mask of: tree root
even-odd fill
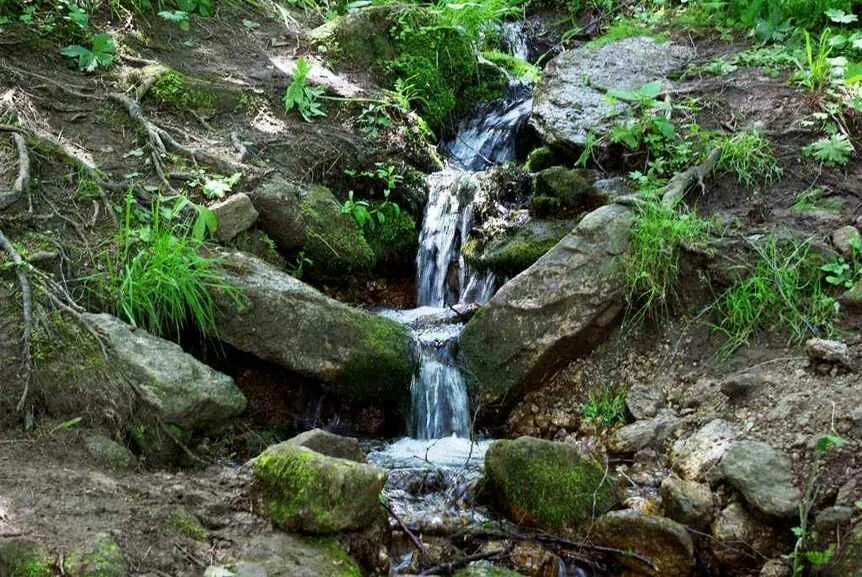
[[[22,295],[22,308],[23,328],[20,377],[24,384],[24,389],[16,407],[18,413],[22,410],[26,402],[32,373],[32,357],[31,352],[33,317],[32,312],[32,289],[25,268],[26,264],[7,237],[0,230],[0,246],[8,255],[14,265]]]
[[[29,186],[31,178],[30,161],[26,140],[22,134],[15,132],[11,135],[18,152],[18,164],[19,172],[11,190],[0,190],[0,210],[2,210],[18,201],[25,193],[29,193]],[[30,211],[32,213],[32,202]]]
[[[702,193],[706,192],[704,179],[710,175],[714,168],[720,156],[720,150],[717,148],[713,148],[701,164],[693,166],[682,172],[675,175],[665,187],[662,196],[662,203],[668,207],[675,207],[684,197],[689,188],[695,183],[699,185]]]
[[[435,575],[451,575],[454,571],[475,561],[492,559],[493,560],[498,560],[508,556],[511,551],[511,547],[507,548],[486,552],[482,552],[451,561],[439,564],[428,568],[419,573],[420,576]]]

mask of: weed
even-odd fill
[[[758,130],[748,130],[729,136],[721,136],[716,138],[714,143],[720,150],[720,156],[716,167],[722,171],[733,173],[741,184],[751,187],[761,184],[768,184],[777,180],[784,174],[776,159],[770,142]]]
[[[597,393],[592,393],[586,402],[582,405],[582,415],[585,419],[599,424],[603,427],[608,429],[619,423],[625,423],[626,397],[626,391],[605,386]]]
[[[842,255],[832,261],[821,266],[820,270],[826,274],[825,278],[826,282],[834,286],[840,286],[848,289],[853,287],[858,279],[862,279],[862,241],[857,237],[850,240],[851,254],[848,261]]]
[[[842,206],[841,200],[837,198],[824,198],[824,189],[820,187],[810,187],[797,195],[791,208],[792,212],[801,213],[819,210],[834,211],[840,210]]]
[[[830,29],[826,28],[822,31],[815,49],[810,33],[803,30],[804,42],[805,40],[804,50],[805,62],[797,62],[798,72],[794,76],[795,81],[813,91],[819,91],[827,86],[832,75],[832,65],[829,59],[832,48],[830,41]]]
[[[821,138],[804,147],[804,152],[815,159],[829,166],[843,166],[848,163],[853,149],[849,140],[843,133],[837,132],[830,136]]]
[[[99,68],[107,68],[112,65],[116,51],[116,43],[110,35],[105,33],[97,33],[92,36],[89,48],[81,45],[71,45],[67,46],[61,50],[61,54],[68,57],[77,59],[79,69],[83,71],[91,72]]]
[[[818,336],[831,333],[833,320],[837,312],[837,303],[822,290],[819,266],[811,254],[808,243],[793,241],[781,244],[772,237],[764,243],[755,246],[758,258],[755,268],[749,276],[739,281],[723,293],[713,306],[717,321],[711,326],[726,339],[719,352],[720,357],[727,357],[740,347],[748,343],[753,336],[761,330],[774,329],[783,329],[789,332],[791,342],[798,342],[811,335]]]
[[[311,258],[306,257],[304,251],[300,251],[296,257],[293,264],[287,267],[287,273],[297,279],[302,279],[304,272],[306,266],[313,266],[313,262]]]
[[[309,86],[307,82],[307,75],[310,70],[310,66],[304,57],[297,60],[291,84],[287,88],[283,96],[283,101],[286,111],[290,113],[294,108],[306,122],[312,122],[314,118],[326,116],[320,100],[325,91],[321,88]]]

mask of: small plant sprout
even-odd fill
[[[592,393],[588,399],[583,405],[582,410],[582,414],[585,419],[596,423],[604,428],[608,429],[619,423],[625,423],[626,399],[626,391],[606,386],[602,387],[600,391]]]
[[[322,107],[321,98],[325,93],[324,89],[307,85],[307,76],[311,68],[304,56],[297,60],[292,81],[283,95],[283,101],[286,111],[289,112],[295,109],[306,122],[312,122],[314,118],[327,116]]]
[[[849,161],[854,148],[845,134],[838,132],[830,136],[821,138],[815,141],[804,148],[805,153],[824,164],[833,167],[846,165]]]
[[[94,71],[98,68],[107,68],[112,65],[116,51],[116,43],[110,35],[105,33],[97,33],[92,36],[89,48],[81,45],[71,45],[67,46],[61,50],[61,54],[70,58],[76,58],[78,62],[78,66],[80,70],[88,72]]]

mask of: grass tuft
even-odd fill
[[[777,181],[782,176],[783,171],[776,160],[772,146],[767,138],[756,130],[748,130],[728,136],[724,135],[716,137],[715,144],[720,150],[721,154],[717,164],[717,169],[735,175],[739,183],[752,187]]]

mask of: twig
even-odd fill
[[[29,390],[30,379],[32,372],[31,342],[32,338],[32,289],[25,270],[26,263],[1,230],[0,232],[0,246],[9,256],[15,268],[22,295],[22,308],[23,328],[22,341],[21,378],[24,384],[24,388],[15,410],[19,412],[23,409]]]
[[[668,207],[675,207],[682,199],[689,188],[694,182],[700,186],[702,194],[706,192],[704,180],[712,171],[720,156],[720,149],[714,147],[701,164],[693,166],[682,172],[675,175],[665,187],[662,196],[662,203]]]
[[[418,549],[419,549],[422,560],[430,558],[430,552],[422,541],[416,536],[414,532],[410,530],[400,517],[398,516],[385,498],[380,500],[382,501],[384,507],[392,518],[396,521],[399,526]]]
[[[0,210],[2,210],[19,200],[23,194],[29,192],[29,185],[31,177],[30,166],[30,160],[26,140],[21,133],[15,132],[11,135],[18,152],[18,175],[11,189],[9,190],[0,190]]]
[[[451,575],[455,570],[465,566],[474,561],[490,559],[498,559],[504,557],[509,554],[510,548],[494,550],[489,552],[481,552],[452,561],[439,564],[422,571],[419,576],[431,575]]]

